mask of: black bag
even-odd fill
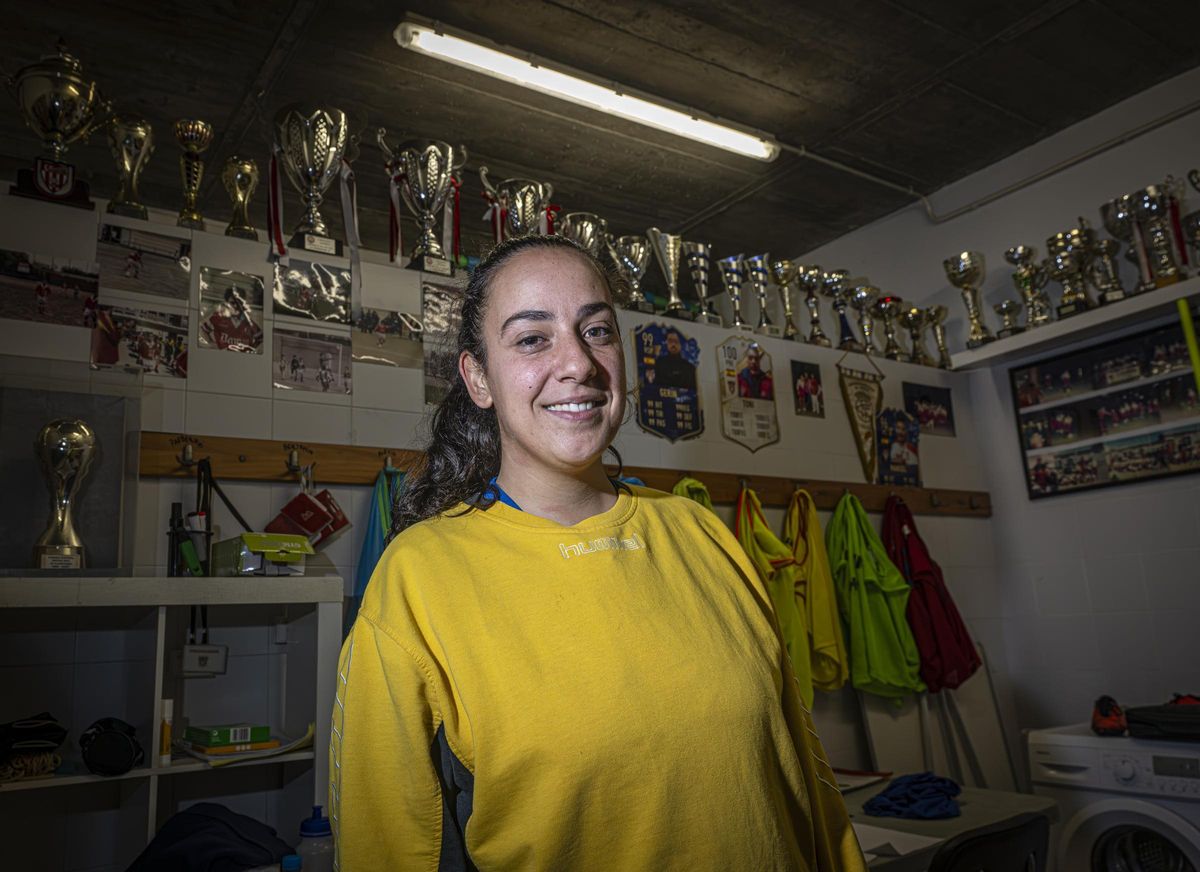
[[[279,862],[284,856],[293,853],[292,847],[279,839],[272,828],[252,818],[235,813],[216,803],[199,803],[171,817],[126,872],[238,872]]]
[[[1190,741],[1200,741],[1200,705],[1176,705],[1168,704],[1164,705],[1130,708],[1125,710],[1129,734],[1132,738]]]

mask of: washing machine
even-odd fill
[[[1031,783],[1035,793],[1053,798],[1059,805],[1059,820],[1051,832],[1051,869],[1055,872],[1200,872],[1200,743],[1095,736],[1087,723],[1028,732],[1028,746]]]

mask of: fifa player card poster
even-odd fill
[[[820,368],[817,364],[791,360],[792,389],[796,415],[819,418],[825,418],[824,400]]]
[[[273,332],[276,359],[274,363],[274,388],[280,391],[300,391],[349,395],[352,391],[352,376],[350,343],[347,337],[336,334],[286,329],[276,326]]]
[[[94,263],[34,254],[26,252],[0,249],[0,318],[48,323],[89,328],[95,325],[98,283],[98,266]]]
[[[878,483],[892,485],[917,487],[921,486],[919,467],[919,441],[920,431],[917,419],[903,410],[885,408],[877,417],[877,442],[879,457]]]
[[[92,331],[91,363],[92,369],[116,369],[156,376],[187,378],[187,315],[103,305],[98,308],[95,326]]]
[[[432,405],[440,404],[457,375],[456,339],[461,323],[461,311],[462,291],[456,287],[426,282],[422,286],[422,311],[425,402]]]
[[[100,272],[100,281],[103,287],[163,297],[186,303],[189,299],[191,275],[191,236],[179,236],[102,223],[99,232],[97,250]]]
[[[273,289],[274,313],[329,323],[351,324],[351,274],[348,266],[308,261],[291,256],[286,264],[276,262]]]
[[[424,355],[422,340],[423,325],[419,318],[411,313],[363,307],[355,312],[352,334],[352,354],[354,362],[368,364],[419,369],[423,367]]]
[[[633,334],[637,373],[637,421],[644,430],[674,442],[699,436],[705,427],[701,408],[697,374],[700,352],[697,341],[684,335],[677,327],[656,323],[638,327]]]
[[[753,339],[736,336],[722,342],[717,348],[721,392],[722,426],[724,436],[754,452],[765,446],[779,441],[780,435],[776,409],[774,384],[770,355]]]
[[[197,341],[200,347],[255,354],[263,354],[263,328],[264,282],[258,275],[205,267],[200,270],[199,283],[200,296],[199,307],[200,318]]]

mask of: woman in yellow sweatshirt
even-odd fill
[[[397,506],[397,534],[382,556],[342,651],[331,745],[330,806],[340,872],[473,870],[570,872],[860,870],[865,866],[840,795],[791,671],[768,595],[738,542],[712,513],[681,497],[613,483],[600,460],[624,420],[626,389],[624,358],[613,300],[617,280],[596,260],[563,238],[532,236],[502,243],[475,269],[464,297],[454,386],[435,413],[426,458]]]

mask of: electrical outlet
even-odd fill
[[[186,676],[196,676],[226,674],[228,647],[224,645],[193,645],[184,645],[182,652],[182,670]]]

